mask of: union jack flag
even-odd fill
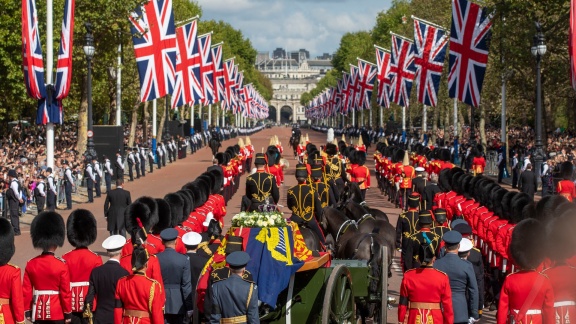
[[[132,37],[134,45],[135,54],[140,80],[140,98],[142,102],[160,98],[168,94],[172,94],[175,82],[176,48],[176,39],[173,10],[172,7],[172,0],[150,0],[143,5],[137,8],[132,12],[130,17]]]
[[[431,25],[414,17],[414,36],[416,52],[414,58],[414,62],[416,66],[416,76],[415,76],[418,101],[428,106],[436,107],[438,101],[437,96],[445,58],[448,39],[444,30]]]
[[[75,0],[66,0],[65,4],[60,43],[57,65],[56,81],[55,85],[56,95],[56,99],[61,100],[68,96],[70,88],[72,73],[72,58],[73,40],[74,16]]]
[[[348,102],[349,94],[350,80],[350,76],[348,73],[344,72],[343,71],[342,82],[341,102],[340,106],[341,112],[344,116],[348,114]]]
[[[337,86],[335,90],[334,109],[335,113],[341,113],[342,107],[343,86],[343,81],[344,80],[340,79],[337,82]]]
[[[234,58],[224,61],[224,72],[225,70],[224,76],[225,94],[224,98],[223,105],[226,109],[231,110],[236,104],[236,97],[234,88],[236,79],[235,73]]]
[[[22,0],[22,33],[23,67],[26,89],[29,96],[34,99],[41,99],[46,97],[46,92],[44,76],[44,70],[42,53],[42,49],[39,36],[37,13],[36,9],[35,0]]]
[[[211,47],[214,70],[213,73],[214,97],[214,103],[215,103],[225,100],[225,73],[223,65],[222,54],[222,46],[223,45],[219,44]]]
[[[201,60],[200,72],[204,98],[201,102],[206,105],[214,103],[214,91],[213,76],[214,68],[211,50],[211,33],[209,33],[204,35],[198,36],[197,42]]]
[[[193,104],[200,101],[203,97],[202,86],[200,79],[200,70],[201,60],[196,41],[197,33],[197,20],[194,20],[187,24],[177,28],[176,34],[177,42],[176,79],[173,95],[171,98],[172,108],[178,107],[187,104]]]
[[[349,93],[348,98],[348,109],[352,110],[357,110],[358,101],[358,89],[359,77],[359,71],[358,67],[351,65],[350,66],[349,82],[348,89]]]
[[[391,55],[389,51],[379,47],[375,45],[378,71],[378,86],[377,101],[379,105],[386,108],[390,108],[389,94],[389,90],[391,86],[391,81],[389,77]]]
[[[452,20],[450,38],[449,73],[448,82],[450,98],[455,98],[469,105],[476,107],[480,104],[481,93],[488,57],[489,44],[488,41],[491,35],[492,17],[494,16],[486,14],[485,10],[478,5],[466,0],[452,0]]]
[[[414,44],[410,41],[398,35],[392,33],[392,39],[391,62],[390,66],[389,77],[391,80],[391,86],[389,95],[390,101],[404,107],[408,107],[410,94],[413,80],[415,76],[414,53]]]
[[[243,101],[241,96],[243,85],[243,71],[238,71],[238,65],[235,65],[235,73],[236,79],[234,88],[236,97],[236,104],[234,112],[235,113],[242,111],[243,107]]]
[[[373,64],[359,59],[358,62],[359,77],[358,88],[358,97],[357,101],[359,110],[364,109],[370,109],[372,93],[373,93],[374,85],[375,79],[376,81],[377,70],[376,66]]]

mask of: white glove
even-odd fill
[[[469,324],[471,324],[475,323],[479,321],[479,319],[477,319],[477,320],[472,317],[470,317],[468,321]]]

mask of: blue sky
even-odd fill
[[[325,52],[332,53],[337,49],[342,35],[347,32],[362,30],[370,30],[374,25],[377,13],[389,8],[392,0],[197,0],[203,11],[202,19],[224,20],[242,31],[244,35],[250,39],[254,47],[259,51],[272,51],[279,46],[291,51],[303,48],[309,50],[312,56],[320,55]]]

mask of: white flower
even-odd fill
[[[268,222],[268,223],[270,226],[274,226],[275,225],[275,221],[272,219],[271,218]]]

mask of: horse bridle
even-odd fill
[[[367,213],[368,214],[364,214],[357,222],[358,226],[359,225],[366,219],[370,217],[374,219],[374,218],[371,214]]]
[[[338,244],[339,236],[345,232],[352,223],[357,229],[357,224],[354,220],[348,219],[341,225],[337,233],[335,242]],[[344,229],[345,225],[347,227]],[[344,230],[344,231],[341,230],[345,229]]]

